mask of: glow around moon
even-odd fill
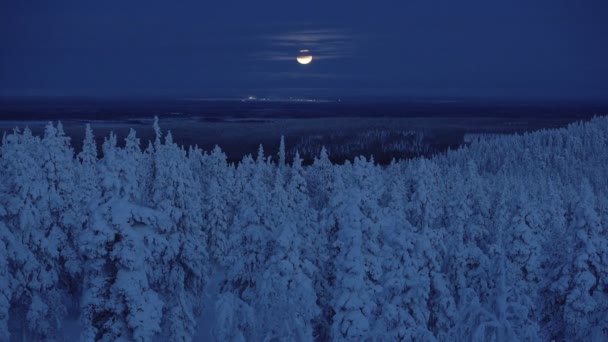
[[[309,50],[300,50],[300,54],[297,58],[298,63],[305,65],[311,63],[313,56],[311,55]]]

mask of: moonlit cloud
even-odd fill
[[[290,32],[288,33],[275,35],[270,37],[270,39],[278,41],[288,42],[313,43],[327,41],[342,41],[350,39],[350,35],[345,34],[336,30],[302,30],[300,31]]]
[[[321,29],[317,30],[300,30],[271,35],[261,37],[266,43],[262,45],[266,48],[262,51],[253,52],[251,57],[259,60],[276,61],[293,61],[299,50],[304,49],[310,50],[316,61],[320,60],[346,58],[353,54],[354,46],[354,35],[341,30],[329,29]]]
[[[257,74],[262,77],[266,77],[269,79],[329,79],[335,79],[342,78],[337,75],[325,73],[298,72],[288,71],[284,71],[284,72],[262,73]]]

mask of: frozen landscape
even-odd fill
[[[325,147],[316,152],[311,165],[302,165],[302,157],[280,139],[268,154],[261,145],[255,155],[247,155],[234,164],[219,147],[208,150],[178,145],[170,132],[163,131],[163,121],[151,121],[152,139],[140,141],[133,129],[124,140],[104,133],[102,146],[96,146],[96,134],[87,124],[82,142],[71,141],[61,123],[48,123],[40,136],[25,128],[4,134],[0,148],[0,322],[0,340],[15,341],[60,340],[111,341],[339,341],[532,341],[537,340],[608,341],[608,117],[598,117],[561,128],[542,129],[531,133],[469,136],[465,145],[432,155],[394,161],[385,165],[361,156],[333,163]]]
[[[443,0],[369,1],[202,0],[0,1],[0,342],[334,342],[430,342],[608,341],[608,0],[532,1]]]

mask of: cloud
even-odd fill
[[[337,75],[325,73],[321,73],[299,72],[275,72],[270,74],[264,74],[268,77],[272,79],[302,79],[306,78],[311,79],[333,79],[342,78]]]
[[[315,43],[331,41],[342,41],[349,40],[351,36],[337,30],[302,30],[298,31],[290,32],[287,33],[274,35],[269,37],[269,39],[281,42],[310,43]]]
[[[310,50],[313,56],[314,60],[321,60],[347,58],[353,54],[354,48],[354,35],[343,30],[329,29],[319,29],[315,30],[298,30],[277,34],[262,36],[264,50],[252,52],[252,58],[260,60],[273,61],[293,61],[301,49],[306,49]]]

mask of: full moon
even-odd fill
[[[310,63],[311,62],[313,58],[309,50],[300,50],[300,54],[297,58],[298,63],[305,65]]]

